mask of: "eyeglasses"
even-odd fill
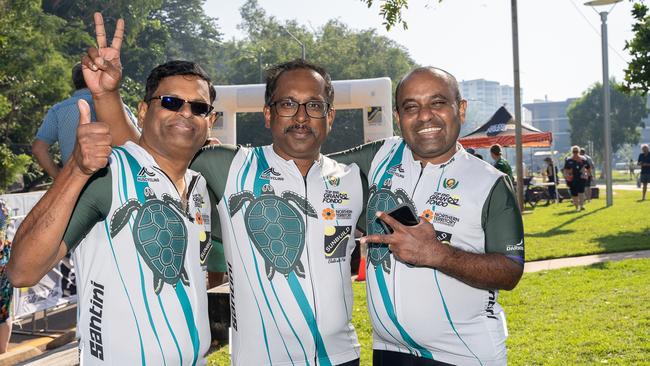
[[[186,103],[190,104],[191,113],[196,116],[202,117],[206,117],[213,110],[213,106],[209,104],[204,102],[190,101],[182,99],[177,97],[165,95],[155,96],[150,98],[147,102],[149,102],[154,99],[159,99],[162,107],[166,109],[171,111],[178,112],[183,106]]]
[[[280,117],[294,117],[297,113],[301,106],[304,106],[306,114],[310,117],[319,119],[325,117],[329,109],[329,103],[321,101],[308,101],[304,103],[299,103],[290,99],[287,99],[274,102],[268,105],[271,107],[275,106],[276,111]]]

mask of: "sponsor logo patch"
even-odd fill
[[[454,178],[445,178],[443,182],[443,186],[445,189],[452,190],[456,188],[458,186],[459,182]]]
[[[272,180],[283,181],[284,179],[281,175],[281,173],[278,173],[272,166],[261,173],[259,178],[261,179],[268,180]]]
[[[340,178],[335,176],[329,176],[325,179],[327,179],[328,184],[334,187],[335,187],[339,186],[340,182]]]
[[[343,204],[347,204],[348,199],[349,200],[348,194],[349,193],[330,190],[325,190],[325,192],[323,196],[323,200],[322,202],[326,203]]]
[[[458,224],[459,220],[460,219],[454,216],[439,212],[435,212],[433,215],[432,222],[445,225],[452,227],[454,227],[457,222]]]
[[[452,234],[446,232],[440,231],[436,231],[436,236],[439,241],[444,244],[450,245],[451,243]]]
[[[89,328],[89,343],[91,355],[103,361],[102,319],[103,311],[104,285],[91,281],[92,291],[93,296],[90,300],[90,305],[89,309],[90,317],[88,326]]]
[[[510,252],[515,251],[523,251],[524,249],[524,247],[523,238],[520,242],[513,245],[508,245],[506,246],[506,250]]]
[[[196,193],[192,195],[192,199],[195,207],[200,208],[201,208],[204,206],[205,202],[203,197],[204,196],[198,193]]]
[[[446,193],[434,192],[429,198],[427,202],[428,205],[433,205],[437,206],[446,207],[450,205],[458,207],[460,206],[460,197],[451,195]]]
[[[328,260],[328,263],[336,263],[345,261],[347,245],[348,240],[352,234],[352,226],[329,226],[325,228],[324,245],[325,256]]]
[[[138,173],[137,177],[137,181],[140,182],[159,182],[159,178],[157,176],[156,178],[156,173],[154,172],[149,171],[146,167],[142,167]]]
[[[403,168],[401,163],[400,163],[389,168],[387,172],[388,174],[396,176],[400,178],[404,178],[404,175],[405,171]]]
[[[323,219],[328,220],[333,220],[336,216],[336,215],[335,211],[331,208],[326,208],[322,211],[321,215]]]

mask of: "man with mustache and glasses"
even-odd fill
[[[324,69],[303,60],[294,60],[271,67],[267,75],[264,112],[265,126],[271,130],[273,145],[251,148],[228,145],[207,146],[196,157],[190,167],[201,173],[206,180],[212,205],[211,231],[213,243],[223,242],[231,291],[232,365],[358,365],[360,345],[351,322],[352,300],[350,259],[354,244],[354,230],[364,205],[363,183],[357,165],[345,166],[321,155],[319,151],[331,128],[335,115],[332,105],[334,94],[330,76]],[[117,83],[111,84],[93,94],[98,117],[110,125],[114,145],[139,138],[139,132],[128,124],[124,114],[117,109],[121,102]],[[98,55],[91,55],[92,67],[100,68],[106,62]],[[113,76],[119,81],[120,73],[117,67]]]
[[[13,251],[8,267],[10,280],[16,287],[32,286],[68,252],[73,252],[79,289],[77,330],[82,365],[110,364],[193,365],[206,363],[205,356],[211,342],[207,311],[206,272],[201,263],[210,247],[210,200],[204,177],[188,168],[190,161],[206,140],[214,117],[211,113],[215,94],[210,78],[196,62],[170,61],[155,68],[147,79],[144,100],[139,104],[138,119],[143,134],[136,140],[112,149],[108,125],[100,122],[90,123],[90,109],[85,101],[79,101],[80,118],[75,150],[53,185],[21,224],[14,240]],[[95,101],[104,100],[106,90],[117,89],[121,74],[119,52],[125,24],[119,19],[111,47],[107,47],[102,17],[97,12],[95,19],[98,48],[91,48],[83,61],[84,77]],[[112,116],[103,102],[95,107],[100,121],[118,115],[127,118],[120,101]]]
[[[510,182],[505,175],[467,152],[457,141],[468,103],[461,98],[456,79],[444,70],[431,67],[421,67],[411,71],[398,82],[395,97],[395,114],[402,136],[371,143],[331,156],[341,163],[357,163],[370,186],[367,211],[368,235],[360,240],[368,244],[368,258],[367,283],[368,307],[373,325],[373,362],[374,366],[397,365],[499,365],[507,363],[505,341],[507,334],[504,311],[497,301],[498,289],[514,289],[523,272],[524,252],[522,219]],[[406,205],[420,218],[416,226],[406,226],[384,213],[399,204]],[[388,234],[378,220],[383,220],[394,232]]]

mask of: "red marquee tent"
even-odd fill
[[[507,111],[505,107],[500,107],[490,119],[487,123],[460,139],[459,142],[466,148],[488,148],[495,144],[499,144],[504,147],[511,147],[515,146],[515,124],[512,115]],[[532,126],[522,123],[522,147],[550,147],[552,140],[552,132],[544,132]]]

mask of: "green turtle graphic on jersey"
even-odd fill
[[[295,271],[298,276],[304,278],[304,267],[300,261],[300,257],[304,248],[306,230],[303,216],[298,209],[310,217],[317,218],[316,211],[306,199],[291,191],[284,191],[281,197],[275,195],[273,187],[266,183],[262,188],[261,196],[257,197],[250,191],[243,191],[232,195],[229,199],[230,215],[233,216],[242,208],[245,203],[250,203],[244,214],[244,221],[247,232],[253,243],[264,259],[267,277],[271,281],[276,271],[287,277],[291,271]]]
[[[412,208],[413,212],[417,212],[414,207],[413,203],[408,196],[407,192],[400,188],[393,192],[390,188],[392,184],[391,179],[385,179],[380,189],[374,183],[369,190],[367,209],[368,234],[385,234],[384,230],[375,215],[377,211],[381,211],[385,212],[401,204],[406,204]],[[390,273],[391,262],[387,243],[368,243],[368,254],[369,262],[376,267],[380,265],[386,273]]]
[[[187,230],[183,218],[178,212],[183,212],[180,203],[167,194],[162,194],[162,200],[157,198],[151,188],[147,187],[144,190],[146,203],[142,204],[136,199],[131,199],[115,211],[110,223],[111,237],[115,237],[128,222],[132,212],[138,211],[135,218],[132,232],[135,246],[138,252],[153,273],[154,290],[156,294],[160,293],[165,282],[176,288],[179,281],[189,286],[189,281],[187,273],[184,267],[184,262],[187,245]]]

